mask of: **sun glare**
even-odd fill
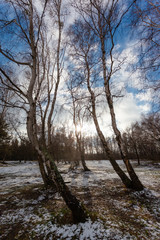
[[[96,133],[95,126],[93,124],[85,123],[84,122],[83,126],[77,125],[77,132],[80,133],[85,136],[91,135]]]
[[[77,124],[76,129],[78,133],[82,133],[83,131],[83,126],[82,128],[79,124],[78,126]]]

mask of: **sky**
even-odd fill
[[[112,79],[113,91],[120,91],[123,97],[116,99],[114,104],[117,122],[119,128],[122,132],[133,123],[140,120],[143,114],[147,114],[151,111],[152,105],[152,94],[153,94],[151,89],[144,89],[144,83],[141,74],[140,70],[133,71],[131,66],[138,63],[139,59],[139,53],[140,45],[138,37],[135,33],[131,32],[128,36],[128,32],[123,31],[118,33],[120,35],[116,36],[118,40],[115,46],[116,51],[115,58],[117,53],[119,55],[119,59],[125,59],[125,61],[118,72],[114,75]],[[106,136],[109,136],[113,134],[108,107],[106,102],[102,100],[101,105],[97,109],[97,113],[99,116],[100,125]],[[86,122],[81,130],[85,133],[92,134],[96,133],[95,127],[92,121],[88,123]],[[65,117],[66,115],[66,121],[70,127],[73,126],[71,116],[66,110]],[[69,24],[73,23],[76,16],[74,12],[69,15]],[[62,82],[60,93],[64,91],[64,87]],[[66,100],[64,98],[64,107],[66,109],[69,107],[65,105]],[[59,102],[63,101],[61,98]],[[62,113],[64,117],[64,112],[62,112]],[[121,39],[119,42],[119,38]]]
[[[123,97],[116,99],[114,104],[117,121],[118,126],[120,130],[124,131],[128,127],[134,122],[140,120],[142,114],[147,114],[151,109],[152,92],[148,89],[142,91],[143,86],[143,82],[140,76],[140,72],[138,70],[133,72],[130,65],[138,63],[139,49],[139,44],[136,38],[135,34],[133,34],[133,37],[126,35],[125,31],[120,33],[119,34],[121,40],[119,41],[119,36],[116,36],[118,40],[116,43],[115,47],[117,51],[115,53],[115,59],[118,52],[119,59],[125,59],[125,61],[118,72],[113,76],[112,81],[112,91],[119,91]],[[72,115],[70,114],[69,103],[70,101],[66,86],[66,81],[68,77],[67,69],[65,66],[63,72],[61,79],[60,87],[58,91],[57,104],[60,113],[56,115],[55,122],[56,126],[61,126],[64,124],[68,125],[68,128],[72,129],[73,127]],[[110,135],[112,134],[110,118],[109,111],[105,99],[103,102],[103,97],[99,96],[101,103],[97,108],[97,113],[99,117],[100,125],[104,132],[106,136]],[[94,125],[92,121],[88,121],[90,122],[85,122],[83,128],[81,129],[83,133],[91,135],[96,133]],[[77,13],[70,7],[67,10],[68,15],[65,16],[66,25],[72,24],[77,17]],[[49,21],[50,17],[46,16],[49,25],[49,29],[48,35],[53,35],[53,31],[55,39],[57,34],[51,27],[52,24]],[[39,0],[36,1],[37,8],[40,12],[42,8],[39,4]],[[64,28],[63,38],[65,38],[66,33]],[[68,4],[66,0],[64,4]]]
[[[118,84],[121,91],[122,97],[114,100],[114,104],[117,122],[120,130],[123,131],[133,123],[137,121],[140,121],[142,114],[146,114],[150,112],[151,108],[151,103],[152,97],[150,89],[145,92],[141,91],[140,83],[139,82],[139,78],[137,77],[137,73],[133,74],[131,78],[130,76],[130,72],[122,68],[118,75],[119,79],[121,79]],[[100,101],[101,101],[100,106],[97,107],[97,115],[99,116],[98,120],[100,121],[100,125],[106,136],[111,136],[113,133],[111,126],[110,116],[106,101],[105,102],[104,98],[99,97]],[[60,114],[57,118],[57,121],[61,126],[62,124],[61,118],[71,130],[73,126],[72,115],[68,112],[69,108],[69,104],[70,100],[66,98],[62,97],[57,99],[57,103],[60,107],[63,101],[63,110],[60,110]],[[92,135],[96,133],[95,127],[93,121],[88,121],[90,122],[85,122],[83,128],[81,129],[84,134]],[[59,89],[59,93],[63,96],[65,85],[61,84],[61,89]],[[132,81],[130,83],[128,80],[129,76]],[[132,57],[133,52],[127,57]],[[126,88],[126,84],[128,87]]]
[[[141,75],[139,71],[132,72],[131,67],[130,69],[130,64],[138,62],[138,48],[136,48],[137,44],[136,40],[130,41],[128,40],[125,45],[120,55],[121,58],[126,57],[125,63],[122,65],[120,70],[115,74],[112,80],[112,86],[113,84],[112,90],[116,92],[120,92],[122,97],[114,99],[114,104],[117,122],[118,126],[121,131],[125,131],[127,127],[129,127],[135,122],[141,120],[142,115],[147,114],[151,111],[152,103],[152,90],[150,89],[143,90],[143,82],[141,78]],[[97,109],[97,113],[101,128],[106,136],[111,136],[113,133],[111,125],[111,121],[108,107],[106,102],[103,97],[100,96],[99,98],[101,102]],[[64,102],[64,109],[67,110],[62,112],[58,118],[58,122],[60,122],[61,115],[65,116],[65,121],[71,130],[73,126],[72,120],[72,116],[67,111],[69,109],[68,102],[65,98],[56,99],[58,104]],[[88,123],[86,122],[81,130],[85,134],[91,135],[96,134],[96,130],[93,121],[91,121]],[[65,82],[61,82],[61,89],[58,91],[63,94],[65,87]]]

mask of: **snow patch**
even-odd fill
[[[67,225],[59,226],[55,224],[54,225],[50,222],[45,226],[41,224],[37,225],[34,231],[37,235],[37,236],[41,236],[42,233],[45,237],[44,239],[52,239],[52,236],[57,237],[57,239],[64,239],[69,240],[74,239],[85,240],[89,239],[90,240],[98,240],[112,239],[116,240],[123,239],[131,239],[129,233],[123,235],[119,230],[109,227],[111,228],[106,228],[101,220],[98,220],[94,222],[89,219],[89,220],[84,223],[75,224],[71,225]]]

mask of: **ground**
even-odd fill
[[[145,186],[145,190],[140,192],[130,191],[125,188],[113,170],[109,162],[105,160],[99,161],[87,161],[87,165],[91,170],[91,172],[83,172],[81,167],[68,172],[69,165],[59,164],[59,168],[68,186],[83,203],[87,207],[88,211],[91,216],[86,223],[73,224],[70,212],[66,207],[60,196],[53,190],[44,188],[39,172],[38,165],[34,162],[20,163],[12,162],[0,165],[0,182],[1,186],[0,193],[0,239],[7,240],[15,240],[13,239],[26,240],[32,239],[39,240],[59,240],[73,240],[77,239],[84,240],[103,240],[107,239],[112,240],[116,239],[119,240],[136,239],[140,240],[147,239],[160,240],[160,190],[159,186],[160,174],[160,164],[143,161],[141,166],[137,166],[136,162],[133,162],[136,172]],[[122,161],[118,162],[124,167]]]

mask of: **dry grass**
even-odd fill
[[[87,208],[93,220],[99,219],[103,222],[106,229],[113,228],[118,229],[122,234],[129,233],[132,237],[127,239],[152,239],[159,240],[160,236],[158,238],[158,233],[160,233],[160,214],[159,209],[160,199],[154,195],[148,189],[140,193],[130,191],[124,188],[118,178],[115,179],[104,181],[99,180],[99,184],[95,186],[83,187],[71,187],[71,189]],[[0,212],[3,217],[2,220],[0,232],[0,239],[5,240],[12,240],[16,239],[23,240],[36,239],[34,240],[45,239],[49,239],[50,235],[46,237],[42,234],[37,236],[34,230],[37,225],[40,224],[45,228],[49,222],[60,225],[72,223],[72,217],[70,212],[66,207],[60,196],[54,191],[50,189],[46,189],[40,184],[38,185],[32,185],[16,189],[10,193],[1,195],[0,202]],[[155,170],[155,178],[156,180],[159,176]],[[58,239],[52,232],[52,239]],[[154,190],[160,190],[153,187]]]

